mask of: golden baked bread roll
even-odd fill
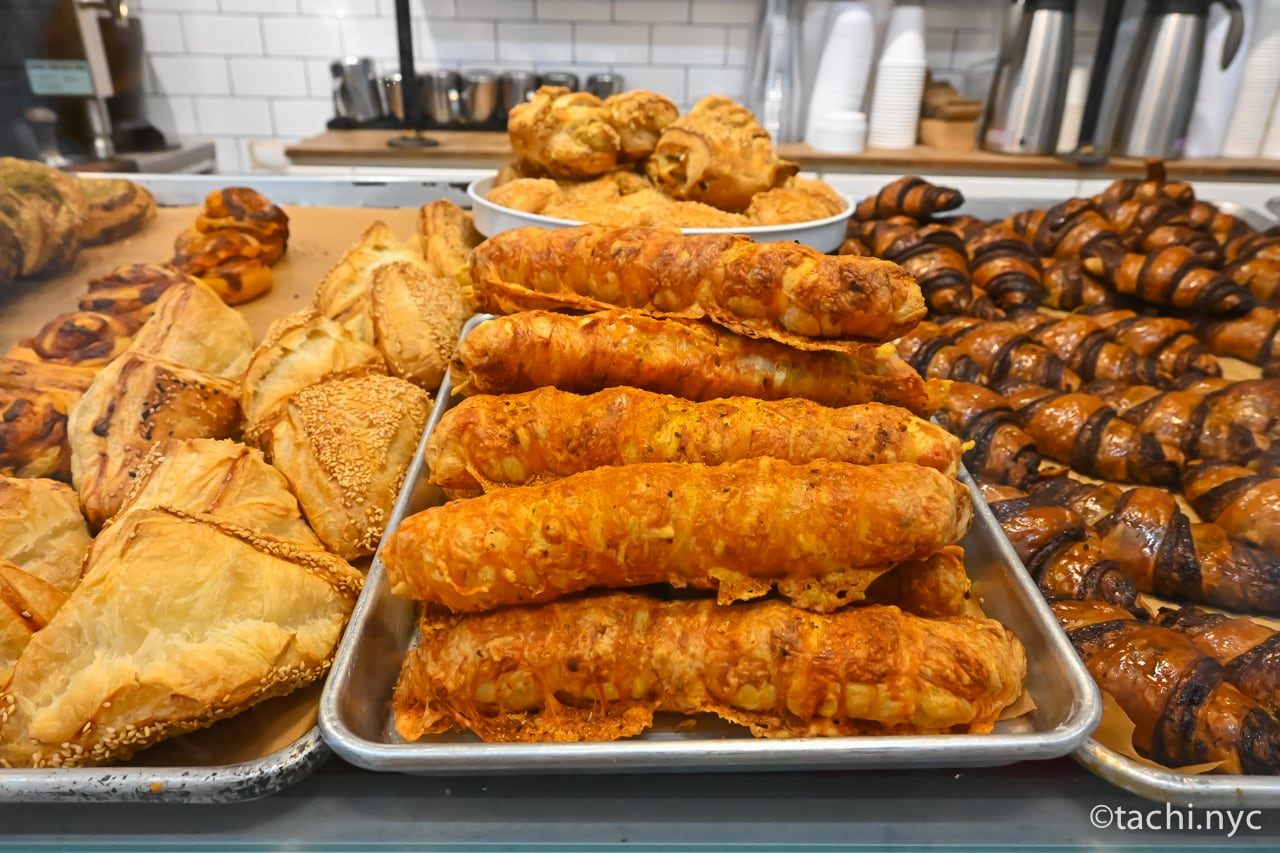
[[[508,135],[516,157],[553,177],[575,179],[594,177],[613,170],[617,166],[621,141],[610,121],[610,113],[596,96],[587,92],[572,92],[562,87],[543,86],[526,102],[513,107],[508,114]]]
[[[275,264],[286,252],[289,233],[288,218],[284,211],[258,192],[244,187],[230,187],[211,192],[206,196],[203,209],[196,221],[196,229],[205,233],[223,230],[241,231],[252,235],[262,246],[262,261],[269,265]]]
[[[663,130],[679,118],[679,110],[671,100],[658,93],[642,89],[634,89],[610,96],[604,100],[603,107],[607,111],[610,123],[618,133],[621,159],[632,162],[643,160],[652,154]]]
[[[34,361],[88,367],[100,367],[110,362],[129,347],[137,325],[128,318],[88,311],[61,313],[48,321],[33,337],[22,340],[7,352],[5,357]]]
[[[69,409],[74,403],[76,394],[35,388],[15,389],[0,388],[0,476],[25,478],[46,477],[66,481],[71,480],[71,453],[68,441],[67,424]]]
[[[398,378],[373,374],[355,378],[332,380],[303,389],[289,400],[278,418],[266,430],[263,438],[272,463],[287,477],[312,528],[329,550],[349,559],[373,553],[379,543],[432,407],[426,392]]]
[[[825,219],[848,210],[848,202],[837,192],[823,181],[794,178],[785,186],[763,191],[754,195],[744,214],[755,225],[777,225]]]
[[[517,393],[547,386],[585,394],[616,386],[632,386],[698,401],[738,396],[772,399],[800,397],[835,407],[874,401],[902,406],[918,414],[932,413],[945,398],[947,384],[924,379],[888,346],[864,345],[841,352],[797,350],[771,341],[745,338],[700,322],[656,318],[630,311],[608,311],[579,316],[531,310],[481,323],[459,344],[452,367],[453,391],[465,394]]]
[[[80,299],[79,308],[84,311],[94,311],[107,314],[128,316],[140,324],[154,311],[154,304],[167,289],[177,283],[195,283],[195,278],[169,265],[140,263],[121,267],[108,274],[89,281],[87,294]]]
[[[130,348],[136,352],[230,379],[238,379],[243,374],[253,348],[253,335],[248,323],[240,313],[227,306],[212,289],[200,281],[192,284],[180,283],[168,289],[156,303],[154,312],[138,332]]]
[[[214,519],[166,509],[149,509],[128,513],[97,539],[89,557],[85,579],[46,627],[31,638],[7,684],[0,688],[0,762],[5,766],[57,767],[98,765],[121,760],[162,739],[197,729],[323,678],[361,585],[361,576],[341,559],[316,549],[272,539]]]
[[[454,278],[428,272],[416,264],[397,262],[379,266],[373,274],[372,309],[376,345],[394,374],[432,392],[441,384],[462,327],[470,313],[467,309],[461,287]]]
[[[688,112],[664,129],[646,166],[646,172],[653,182],[674,198],[701,201],[724,210],[739,212],[747,208],[755,194],[780,186],[798,172],[798,165],[778,158],[768,134],[747,108],[725,97],[709,96],[701,100]]]
[[[83,560],[91,541],[76,492],[65,484],[42,478],[18,479],[0,476],[0,560],[9,562],[64,593],[70,593],[80,581]]]
[[[978,618],[920,619],[892,607],[853,608],[822,617],[773,601],[723,608],[709,600],[659,601],[640,595],[613,594],[458,618],[429,617],[422,622],[420,642],[405,661],[392,701],[396,729],[406,740],[463,727],[487,741],[604,741],[636,735],[652,725],[654,712],[712,713],[764,737],[832,736],[991,731],[1001,712],[1021,694],[1026,670],[1026,654],[1014,635],[994,620]]]
[[[797,465],[764,456],[716,466],[682,463],[650,463],[592,470],[540,485],[501,490],[429,508],[404,520],[383,548],[382,556],[394,594],[468,612],[516,604],[542,602],[587,589],[628,587],[658,583],[718,590],[721,603],[765,595],[777,581],[848,574],[849,602],[859,599],[867,584],[898,562],[925,558],[964,536],[972,517],[967,489],[957,481],[933,469],[905,463],[865,466],[823,460]]]
[[[33,635],[47,625],[67,598],[64,594],[52,586],[9,562],[0,558],[0,683],[4,683],[11,676],[14,666]]]
[[[92,385],[70,413],[67,430],[72,451],[72,478],[81,499],[82,508],[92,528],[98,528],[115,513],[126,496],[143,460],[154,444],[169,438],[223,438],[233,436],[239,424],[238,387],[228,380],[131,351],[100,372]]]
[[[269,253],[252,233],[225,228],[207,232],[191,229],[182,233],[175,243],[175,254],[172,262],[175,267],[201,279],[228,305],[236,305],[251,301],[269,292],[273,283],[273,276],[268,264]]]
[[[477,304],[486,309],[506,313],[529,309],[603,310],[619,306],[664,316],[706,319],[740,334],[778,341],[795,347],[840,349],[852,340],[888,341],[908,332],[925,316],[925,304],[915,280],[898,265],[873,258],[824,255],[806,246],[789,243],[756,243],[744,237],[720,234],[685,234],[663,229],[583,226],[553,230],[528,227],[510,230],[484,241],[472,254],[471,277]]]
[[[315,549],[324,548],[302,517],[301,510],[284,476],[267,462],[260,451],[234,441],[197,438],[193,439],[169,439],[156,445],[139,466],[137,476],[113,524],[129,512],[146,508],[167,507],[196,515],[204,515],[279,539],[299,543]]]
[[[373,275],[377,268],[387,263],[402,262],[411,264],[425,271],[431,271],[422,255],[403,244],[383,222],[375,221],[343,255],[317,288],[314,305],[320,313],[340,323],[351,331],[363,342],[373,344],[375,337],[372,309]]]
[[[484,239],[475,229],[473,215],[447,199],[440,199],[421,206],[418,217],[418,232],[423,255],[432,273],[453,280],[461,273],[466,274],[471,251]]]
[[[85,203],[84,218],[78,230],[79,239],[83,245],[92,246],[115,242],[138,231],[156,212],[155,200],[146,189],[127,179],[111,178],[79,178],[78,185]]]
[[[343,326],[310,308],[278,319],[269,326],[263,340],[253,352],[241,381],[240,401],[245,423],[246,438],[259,445],[259,434],[289,398],[302,389],[329,379],[388,372],[383,356],[371,344],[363,342]]]
[[[874,403],[833,409],[805,400],[766,401],[742,397],[699,403],[622,386],[584,397],[548,387],[515,396],[471,396],[444,414],[435,427],[426,449],[431,481],[454,495],[473,495],[483,491],[549,481],[596,468],[650,462],[694,462],[715,465],[766,455],[799,464],[821,459],[862,464],[913,462],[954,475],[959,468],[960,442],[944,430],[899,408]]]

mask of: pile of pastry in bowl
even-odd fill
[[[543,86],[528,103],[512,108],[507,125],[516,160],[501,170],[486,198],[497,205],[562,220],[623,227],[664,225],[691,228],[736,228],[808,222],[835,216],[847,210],[847,201],[824,182],[797,177],[798,165],[779,158],[768,133],[747,108],[725,97],[705,97],[683,116],[668,98],[647,90],[632,90],[601,100],[590,93]]]

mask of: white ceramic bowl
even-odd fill
[[[685,234],[727,233],[745,235],[758,242],[797,242],[823,252],[831,252],[838,248],[845,238],[847,221],[852,213],[852,205],[840,213],[820,220],[801,223],[767,226],[754,226],[739,228],[681,228]],[[485,196],[492,188],[495,177],[488,177],[471,182],[466,191],[472,202],[475,228],[487,238],[511,229],[531,226],[554,229],[577,226],[584,223],[519,211],[492,203]]]

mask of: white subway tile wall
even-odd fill
[[[153,121],[169,134],[206,136],[216,140],[220,172],[248,171],[256,165],[245,153],[261,138],[300,138],[321,132],[332,113],[329,62],[344,55],[372,56],[387,71],[398,70],[393,0],[134,0],[143,24],[150,70],[148,106]],[[744,94],[753,30],[763,0],[410,0],[419,67],[566,70],[585,75],[601,70],[620,73],[628,86],[659,90],[685,108],[704,95],[715,93],[739,98]],[[959,83],[970,66],[992,60],[998,45],[999,4],[986,0],[925,0],[929,64],[938,75]],[[822,45],[805,45],[805,55],[817,56]],[[1093,48],[1087,32],[1078,52]]]

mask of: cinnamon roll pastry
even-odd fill
[[[330,379],[354,377],[371,373],[385,374],[388,368],[378,350],[357,338],[344,327],[312,310],[304,310],[278,319],[269,327],[263,340],[253,352],[241,382],[240,400],[245,422],[246,440],[260,445],[260,433],[292,396],[303,389]]]
[[[0,389],[0,476],[17,477],[46,477],[67,481],[71,479],[71,465],[67,431],[68,407],[72,399],[55,391],[26,388],[20,390]]]
[[[5,357],[60,364],[93,367],[105,365],[125,351],[130,345],[136,326],[129,318],[88,311],[61,313],[45,324],[34,337],[25,339],[9,351]]]
[[[70,486],[45,478],[16,478],[0,477],[0,561],[8,562],[68,595],[80,581],[83,559],[92,541],[80,510],[79,497]]]
[[[47,625],[65,601],[67,597],[54,587],[8,562],[0,559],[0,683],[7,681],[12,674],[14,666],[32,637]]]
[[[324,675],[363,581],[358,573],[342,560],[321,550],[277,540],[213,518],[167,509],[131,511],[94,543],[84,580],[46,627],[33,636],[0,694],[0,766],[55,767],[102,764],[123,760],[156,741],[195,730],[316,681]]]
[[[130,350],[229,379],[239,379],[247,364],[253,347],[253,336],[247,321],[236,311],[227,306],[212,289],[201,282],[191,284],[179,284],[168,289],[155,305],[155,312],[139,331]]]
[[[141,323],[153,313],[155,303],[168,288],[179,282],[193,283],[196,278],[169,265],[141,263],[119,267],[110,274],[90,280],[87,293],[80,299],[79,306],[80,310],[130,317]]]
[[[273,279],[263,244],[250,232],[225,229],[204,232],[189,228],[177,238],[172,262],[175,267],[203,280],[230,306],[254,300],[271,290]]]
[[[303,389],[288,400],[279,418],[267,428],[264,438],[272,462],[288,479],[311,526],[330,551],[349,558],[372,554],[378,545],[431,410],[431,400],[424,391],[400,379],[383,375],[372,375],[329,381]]]
[[[117,241],[136,232],[155,215],[156,207],[154,199],[147,190],[131,181],[117,178],[80,178],[78,184],[85,202],[84,217],[78,232],[80,242],[87,246],[96,246]]]
[[[242,187],[231,187],[212,192],[206,197],[203,210],[196,220],[196,230],[208,233],[226,229],[250,234],[261,244],[263,251],[261,258],[264,263],[271,265],[277,262],[286,251],[289,234],[288,218],[284,211],[264,196],[251,189]]]
[[[302,517],[301,510],[283,474],[267,462],[260,451],[234,441],[199,438],[195,439],[167,439],[154,447],[140,465],[132,487],[112,525],[129,512],[148,508],[168,507],[192,514],[206,515],[257,533],[319,549],[324,547]]]
[[[223,438],[232,436],[239,425],[238,388],[229,380],[130,351],[103,370],[69,415],[68,434],[72,450],[72,476],[91,527],[97,528],[114,515],[125,498],[144,458],[155,443],[170,438]]]

